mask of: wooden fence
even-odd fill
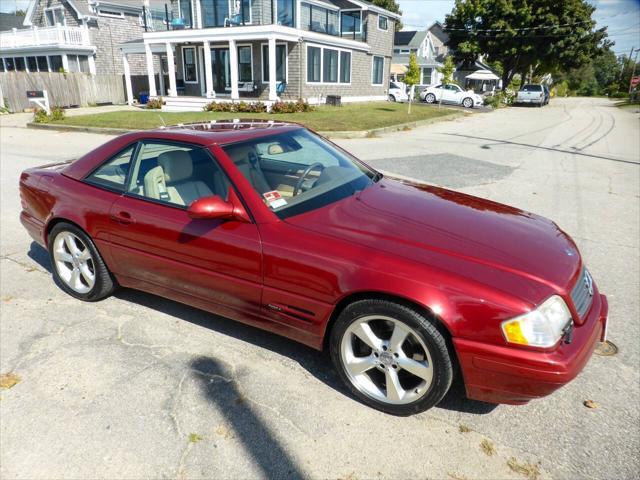
[[[69,107],[74,106],[85,106],[106,103],[121,104],[125,103],[125,95],[122,75],[92,75],[81,73],[47,73],[17,72],[0,72],[0,91],[6,107],[15,112],[34,107],[27,99],[26,92],[30,90],[47,90],[51,106]]]

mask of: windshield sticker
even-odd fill
[[[263,194],[264,199],[271,208],[274,209],[281,207],[287,204],[287,202],[281,195],[278,191],[270,191]]]

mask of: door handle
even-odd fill
[[[123,225],[135,223],[135,221],[132,217],[131,214],[125,211],[121,211],[114,214],[112,216],[112,220]]]

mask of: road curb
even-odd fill
[[[427,125],[441,121],[446,121],[455,119],[465,115],[465,112],[451,112],[443,116],[394,125],[390,126],[367,130],[353,131],[320,131],[319,133],[325,137],[337,139],[350,139],[374,137],[378,135],[411,129]],[[115,128],[66,125],[58,124],[29,122],[26,126],[30,128],[48,130],[54,130],[64,132],[77,132],[112,135],[119,135],[140,130]]]

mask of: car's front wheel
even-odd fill
[[[346,307],[337,319],[330,336],[330,350],[332,361],[340,376],[356,397],[374,408],[395,415],[406,416],[424,411],[436,405],[448,391],[452,381],[453,369],[451,356],[445,339],[431,319],[406,306],[385,300],[368,299],[355,302]]]
[[[396,99],[394,95],[389,95],[388,98],[389,101],[392,102],[396,102]]]
[[[435,95],[432,93],[428,93],[425,97],[425,102],[430,104],[435,103],[436,99]]]
[[[64,291],[76,298],[86,301],[96,301],[106,297],[114,291],[116,286],[103,260],[91,239],[82,229],[70,223],[62,222],[55,225],[49,234],[48,247],[54,278]]]
[[[471,98],[468,97],[463,100],[462,105],[466,108],[472,108],[474,103],[472,98]]]

